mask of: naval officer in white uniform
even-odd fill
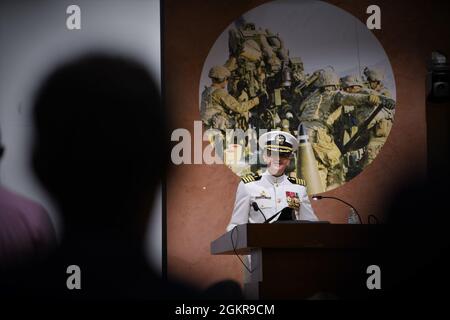
[[[230,222],[227,227],[227,231],[232,230],[236,225],[250,223],[265,223],[264,215],[267,220],[284,208],[289,207],[295,210],[295,215],[297,220],[302,220],[317,221],[318,219],[313,210],[309,199],[304,181],[300,179],[285,176],[285,170],[289,165],[295,151],[298,149],[298,142],[296,138],[288,133],[280,131],[271,131],[260,136],[259,144],[263,149],[263,158],[267,165],[267,169],[261,176],[251,175],[242,177],[237,190],[234,208]],[[257,206],[262,212],[254,208],[253,202],[256,202]],[[271,221],[272,222],[277,220],[279,216]]]

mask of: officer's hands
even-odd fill
[[[369,103],[374,106],[377,105],[379,105],[381,102],[381,100],[379,96],[377,95],[370,94],[369,97]]]

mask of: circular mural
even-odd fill
[[[395,80],[389,60],[382,46],[365,24],[338,7],[319,1],[274,1],[257,7],[240,16],[221,33],[212,47],[204,63],[200,81],[200,115],[210,141],[215,147],[216,154],[236,175],[261,174],[265,168],[257,138],[266,131],[279,130],[289,132],[299,140],[299,147],[286,174],[305,179],[309,194],[315,194],[336,188],[358,175],[376,158],[387,138],[393,124],[396,97]]]

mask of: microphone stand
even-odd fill
[[[312,196],[312,199],[315,200],[329,199],[333,199],[341,202],[352,208],[358,217],[360,224],[363,224],[363,222],[360,215],[354,206],[347,202],[339,198],[331,196],[321,196],[316,195]]]
[[[264,223],[267,223],[267,219],[262,211],[259,207],[257,203],[255,201],[254,203],[253,201],[252,206],[255,211],[259,211],[262,215],[263,216],[265,221]]]

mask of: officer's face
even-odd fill
[[[264,156],[264,160],[267,164],[269,173],[275,176],[283,175],[286,169],[289,165],[291,160],[291,155],[280,154],[273,152],[272,153],[266,154]]]

